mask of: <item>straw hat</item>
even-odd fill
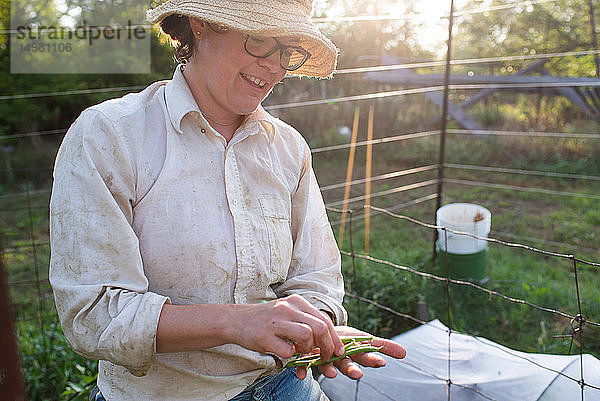
[[[252,35],[277,37],[286,36],[300,37],[300,45],[311,53],[311,57],[299,69],[288,72],[289,74],[325,78],[330,78],[336,66],[338,50],[332,42],[320,32],[310,19],[312,11],[312,0],[169,0],[155,8],[147,11],[147,19],[152,23],[160,22],[164,18],[173,14],[179,14],[191,17],[195,17],[216,24],[220,24],[235,30]]]

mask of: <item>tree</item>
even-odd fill
[[[591,46],[591,29],[588,4],[580,0],[556,0],[558,1],[517,7],[504,10],[482,12],[464,16],[459,23],[459,29],[454,39],[459,44],[455,47],[454,58],[490,57],[512,55],[530,55],[581,50],[589,50]],[[596,75],[592,55],[586,56],[558,58],[547,64],[547,68],[556,75],[590,76]],[[511,61],[494,65],[494,67],[511,67],[510,70],[517,70],[529,62]],[[476,9],[486,2],[479,0],[470,0],[464,9]],[[498,3],[510,4],[516,1],[502,0]]]

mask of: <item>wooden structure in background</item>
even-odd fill
[[[550,59],[541,59],[514,74],[498,76],[490,75],[477,75],[471,76],[454,74],[450,75],[449,85],[492,85],[492,87],[481,90],[470,97],[465,102],[458,104],[448,101],[448,114],[461,128],[469,130],[484,130],[481,125],[468,116],[466,110],[484,98],[498,91],[536,92],[551,95],[560,95],[565,97],[591,118],[600,121],[600,79],[588,78],[553,76],[543,67]],[[419,74],[409,69],[395,69],[397,70],[370,72],[365,74],[365,80],[386,84],[394,84],[409,87],[423,87],[442,86],[444,82],[444,74]],[[442,91],[430,91],[422,94],[439,107],[443,107],[443,98]],[[383,55],[381,65],[388,65],[400,64],[398,59]],[[526,75],[535,72],[541,75]]]

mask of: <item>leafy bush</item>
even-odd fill
[[[97,362],[86,359],[74,353],[66,341],[59,324],[55,321],[43,326],[43,331],[40,325],[30,322],[19,322],[17,327],[23,361],[22,363],[29,400],[86,400],[96,380]]]

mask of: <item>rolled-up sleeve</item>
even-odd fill
[[[344,285],[341,270],[340,254],[326,212],[325,207],[317,181],[313,170],[309,146],[304,143],[304,161],[298,187],[292,196],[292,229],[293,247],[292,258],[287,278],[276,290],[278,297],[294,294],[301,295],[317,308],[329,311],[335,316],[336,324],[343,325],[347,323],[347,313],[342,305],[344,293]]]
[[[50,205],[50,232],[51,246],[50,279],[60,320],[66,338],[76,352],[88,358],[107,360],[126,367],[135,375],[144,375],[155,358],[156,329],[163,304],[169,301],[166,297],[148,291],[148,281],[144,274],[138,239],[132,228],[133,210],[131,205],[135,202],[136,168],[127,143],[110,121],[100,111],[89,109],[81,115],[69,130],[58,153],[54,173],[54,180]]]

